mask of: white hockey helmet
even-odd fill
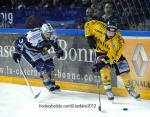
[[[50,23],[45,23],[47,24],[43,24],[41,28],[41,30],[43,34],[46,38],[50,37],[51,35],[54,31],[54,30],[51,25]]]

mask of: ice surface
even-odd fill
[[[41,90],[41,94],[38,99],[34,99],[27,86],[10,84],[2,83],[0,83],[0,117],[58,117],[62,116],[63,117],[133,117],[131,116],[138,117],[145,116],[150,116],[150,101],[148,100],[143,100],[139,101],[135,100],[131,97],[115,97],[115,99],[113,103],[107,100],[106,96],[105,95],[101,95],[101,103],[102,111],[98,110],[99,103],[98,98],[98,94],[80,92],[63,90],[54,94],[47,91],[47,89],[42,87],[32,87],[34,92],[34,93],[38,93],[39,90]],[[128,111],[123,111],[123,108],[128,108]]]

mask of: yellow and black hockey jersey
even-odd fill
[[[112,55],[115,61],[118,61],[121,56],[124,46],[124,40],[121,35],[120,32],[117,32],[114,37],[108,40],[106,40],[106,28],[107,30],[106,26],[107,24],[103,22],[95,20],[91,20],[91,21],[85,23],[84,28],[85,33],[85,37],[86,39],[90,39],[90,38],[87,37],[93,37],[95,38],[91,38],[91,39],[95,39],[96,45],[97,45],[96,50],[96,52],[102,53],[107,55],[110,59],[112,59]],[[113,54],[116,53],[115,56],[111,54]],[[113,63],[112,61],[111,63]]]

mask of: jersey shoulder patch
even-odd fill
[[[32,46],[36,46],[39,42],[43,41],[43,39],[41,35],[41,31],[40,30],[32,31],[32,30],[28,32],[26,37],[27,37],[28,42],[31,43]]]

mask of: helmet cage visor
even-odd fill
[[[116,26],[107,26],[107,35],[108,37],[112,37],[116,34],[117,30],[118,30]]]
[[[41,28],[43,35],[47,38],[51,37],[52,34],[54,30],[53,30],[52,26],[48,23],[47,24],[43,24]]]

